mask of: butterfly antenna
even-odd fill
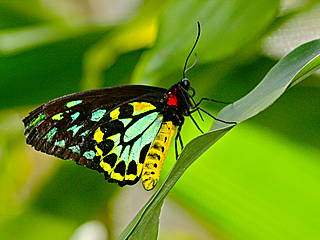
[[[198,62],[198,57],[197,53],[194,53],[195,59],[192,65],[185,70],[184,73],[186,73],[195,66]]]
[[[196,39],[193,46],[186,59],[183,70],[183,78],[185,78],[185,75],[186,71],[190,69],[189,67],[187,70],[187,67],[188,61],[196,46],[200,37],[201,28],[200,27],[200,23],[198,20],[197,23],[198,31]],[[193,65],[192,68],[194,65],[193,63]],[[196,59],[197,61],[197,58]]]

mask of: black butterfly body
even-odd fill
[[[184,79],[168,89],[139,85],[132,85],[91,90],[67,95],[53,100],[42,105],[33,111],[23,120],[25,127],[25,133],[28,144],[32,145],[35,149],[60,158],[73,160],[79,164],[103,173],[109,182],[116,182],[121,186],[134,184],[142,177],[144,189],[149,190],[153,189],[159,178],[162,165],[168,150],[171,138],[178,128],[177,138],[179,134],[184,121],[184,116],[189,116],[191,107],[190,97],[188,93],[190,86],[188,79]]]

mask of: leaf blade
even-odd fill
[[[187,168],[201,155],[212,145],[222,137],[226,133],[233,127],[231,126],[225,127],[215,131],[209,132],[192,140],[186,145],[185,150],[181,154],[174,166],[172,170],[169,174],[164,182],[158,190],[150,199],[145,205],[139,212],[117,239],[120,240],[128,239],[133,232],[145,224],[140,224],[145,222],[144,216],[155,215],[157,214],[155,210],[157,205],[161,205],[164,199]],[[197,145],[197,147],[195,150],[192,146]]]
[[[226,121],[235,121],[239,123],[248,119],[254,116],[268,107],[286,91],[290,87],[301,81],[315,71],[320,68],[320,40],[315,40],[302,45],[294,50],[282,59],[269,71],[261,82],[250,92],[242,98],[234,103],[227,106],[221,110],[217,117]],[[212,127],[212,129],[219,128],[226,124],[219,122],[215,122]]]

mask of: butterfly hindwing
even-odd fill
[[[128,87],[110,88],[84,92],[61,97],[41,106],[32,112],[24,120],[27,143],[33,146],[37,150],[65,159],[71,159],[82,165],[105,173],[106,177],[123,185],[135,183],[139,179],[141,172],[141,164],[150,145],[161,125],[162,117],[159,113],[159,101],[165,89],[142,86],[126,86]],[[148,129],[154,129],[153,136]]]
[[[152,111],[146,113],[139,118],[135,117],[121,132],[124,134],[118,133],[110,135],[108,130],[108,126],[97,128],[94,138],[98,143],[95,148],[100,159],[100,165],[104,170],[106,179],[112,182],[116,181],[119,185],[134,184],[139,180],[147,153],[151,144],[155,138],[161,126],[163,120],[163,116],[157,112]],[[109,145],[109,149],[103,149],[101,148]],[[124,120],[122,118],[118,121]]]

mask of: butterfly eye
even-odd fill
[[[188,78],[186,78],[182,79],[182,81],[183,87],[187,90],[189,90],[190,86],[190,82]]]

